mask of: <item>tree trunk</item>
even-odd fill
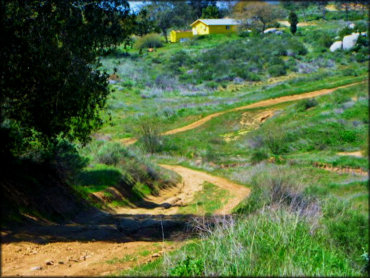
[[[167,30],[168,29],[162,29],[162,33],[165,38],[166,43],[168,43]]]

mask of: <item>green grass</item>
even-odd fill
[[[205,182],[203,185],[203,189],[195,194],[193,201],[189,204],[184,207],[180,207],[178,211],[179,214],[207,214],[205,215],[211,214],[222,207],[225,203],[229,197],[229,192],[214,185],[210,183]]]
[[[308,276],[359,275],[361,272],[352,268],[350,263],[343,253],[326,244],[325,239],[319,234],[311,235],[309,223],[300,220],[297,215],[280,210],[276,212],[266,212],[243,219],[236,220],[234,224],[225,222],[220,224],[211,232],[199,241],[187,245],[170,255],[172,259],[164,261],[160,260],[141,266],[137,267],[130,271],[121,273],[127,275],[141,275],[146,276],[153,275],[160,276],[164,275],[177,276],[267,276],[301,275]]]
[[[191,276],[284,276],[343,276],[364,275],[368,256],[368,183],[365,177],[348,173],[340,174],[315,167],[315,163],[324,163],[335,167],[368,169],[368,108],[367,83],[339,90],[318,98],[281,104],[271,107],[226,113],[193,130],[160,138],[160,146],[154,154],[146,154],[141,141],[127,148],[145,156],[145,162],[177,164],[207,172],[250,187],[251,195],[235,209],[236,216],[232,219],[224,218],[206,233],[199,232],[198,237],[184,247],[150,263],[119,273],[120,275]],[[137,126],[141,119],[152,119],[159,131],[165,131],[189,124],[209,114],[272,98],[331,88],[365,80],[368,75],[368,63],[357,59],[364,49],[357,53],[337,51],[333,53],[323,46],[325,39],[334,39],[343,26],[343,20],[318,21],[316,26],[299,27],[295,38],[308,49],[308,54],[293,57],[279,56],[287,66],[287,74],[280,78],[267,80],[267,66],[260,76],[261,81],[235,84],[231,81],[216,81],[205,76],[200,84],[191,84],[194,80],[182,79],[199,65],[200,60],[206,65],[210,54],[225,46],[238,47],[247,40],[236,36],[211,36],[184,44],[166,45],[155,52],[137,56],[135,50],[129,50],[130,58],[113,56],[103,59],[103,66],[111,72],[115,66],[122,80],[110,86],[114,91],[103,114],[106,120],[111,115],[113,120],[98,132],[114,139],[139,136]],[[200,213],[210,214],[222,207],[227,198],[226,191],[206,182],[202,191],[196,193],[192,203],[179,209],[179,213],[188,214]],[[137,174],[134,188],[140,196],[152,193],[161,185],[160,181],[141,180],[144,171]],[[261,124],[244,125],[265,109],[276,109],[275,115]],[[124,172],[135,173],[137,163],[125,163],[115,166]],[[338,152],[362,151],[366,157],[338,156]],[[172,73],[169,67],[172,58],[181,64]],[[86,152],[98,152],[101,147],[96,146]],[[199,57],[196,63],[188,63],[189,58]],[[206,70],[210,72],[218,70],[209,65]],[[300,73],[298,69],[308,69],[308,73]],[[217,65],[228,61],[219,58]],[[280,39],[270,36],[271,41]],[[230,59],[228,67],[234,63]]]

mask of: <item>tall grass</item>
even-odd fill
[[[247,217],[236,218],[232,217],[222,217],[215,220],[211,228],[206,225],[198,225],[200,240],[186,246],[163,260],[161,264],[157,263],[145,267],[145,273],[138,268],[130,272],[131,275],[137,275],[192,276],[301,276],[359,275],[360,271],[353,269],[349,261],[342,252],[338,251],[333,247],[326,244],[322,237],[310,233],[310,225],[296,213],[282,209],[273,210],[265,208],[258,214]]]

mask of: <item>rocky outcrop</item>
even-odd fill
[[[337,41],[333,43],[330,47],[330,51],[333,52],[339,49],[342,49],[342,41]]]
[[[342,46],[344,50],[348,50],[354,47],[355,46],[359,36],[359,33],[353,33],[353,34],[345,36],[344,36],[343,40],[343,44]]]
[[[335,41],[330,47],[330,51],[333,52],[340,49],[347,50],[349,50],[353,48],[356,44],[360,35],[363,36],[367,36],[367,34],[366,32],[362,32],[360,33],[353,33],[350,35],[344,36],[342,41]]]

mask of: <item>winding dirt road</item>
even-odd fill
[[[139,207],[133,208],[117,208],[114,216],[98,219],[87,225],[59,225],[44,227],[38,227],[33,230],[18,231],[9,242],[2,242],[2,276],[65,276],[88,275],[95,276],[112,274],[120,270],[131,268],[135,265],[157,259],[167,252],[179,247],[186,242],[181,240],[184,235],[183,225],[195,215],[177,215],[179,207],[189,205],[194,198],[195,193],[202,190],[204,182],[211,183],[230,192],[230,197],[224,207],[215,212],[215,214],[229,214],[235,206],[250,194],[250,189],[222,178],[199,171],[176,165],[161,165],[161,167],[174,171],[181,175],[183,181],[178,186],[161,191],[160,196],[151,196],[145,199],[152,204],[152,208]],[[161,229],[174,234],[171,241],[162,241]],[[29,242],[28,238],[35,239],[44,243]],[[179,222],[183,224],[178,226]]]
[[[164,132],[162,135],[170,135],[179,133],[194,129],[204,124],[214,118],[230,112],[232,112],[249,109],[266,107],[282,103],[300,100],[325,95],[331,93],[335,90],[352,86],[366,82],[362,81],[329,89],[323,89],[315,91],[299,94],[286,96],[264,100],[254,103],[215,113],[209,115],[199,120],[185,126]],[[134,144],[138,140],[135,138],[126,138],[118,140],[123,144],[128,145]]]

